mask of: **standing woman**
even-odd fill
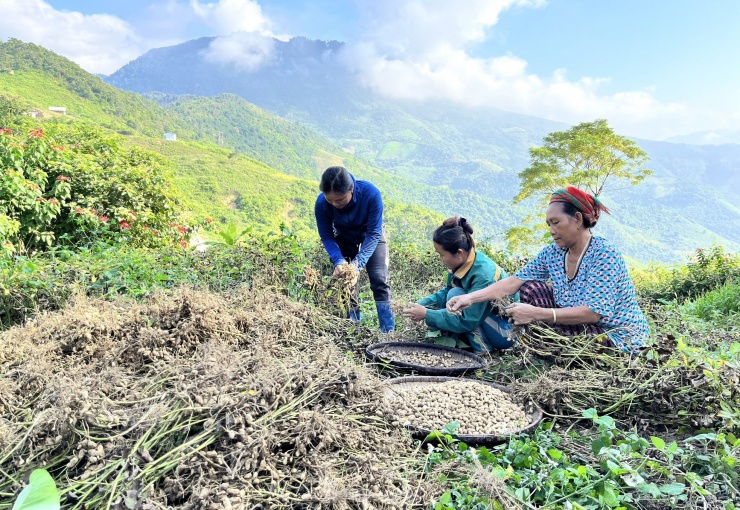
[[[334,276],[338,276],[340,271],[339,266],[348,260],[355,271],[366,269],[376,305],[381,332],[389,332],[395,330],[395,318],[391,308],[391,290],[388,284],[389,253],[383,223],[383,204],[380,192],[374,185],[366,181],[355,179],[344,167],[336,166],[325,169],[320,182],[320,191],[315,204],[315,213],[318,231],[323,245],[334,265]],[[355,322],[360,322],[360,311],[357,284],[352,294],[349,316]]]
[[[635,352],[646,343],[649,333],[648,324],[637,302],[635,290],[622,255],[605,239],[591,234],[591,228],[595,226],[602,212],[610,212],[596,197],[572,186],[552,194],[546,214],[546,222],[554,242],[541,250],[539,254],[515,275],[476,292],[452,298],[447,304],[447,309],[455,314],[475,303],[496,299],[519,292],[521,302],[510,305],[506,310],[517,325],[525,325],[536,321],[549,323],[554,330],[562,335],[592,334],[601,341],[627,352]]]

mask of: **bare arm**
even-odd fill
[[[454,297],[447,302],[447,310],[452,313],[458,313],[473,304],[485,301],[490,301],[514,294],[519,291],[524,281],[514,276],[510,276],[472,293]]]
[[[593,312],[588,306],[581,306],[561,308],[541,308],[523,303],[513,303],[506,308],[506,314],[513,318],[515,324],[520,325],[527,324],[536,321],[569,325],[576,324],[590,324],[598,322],[601,318],[600,314]]]

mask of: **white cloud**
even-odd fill
[[[142,50],[142,42],[130,25],[117,17],[104,14],[85,15],[78,12],[64,11],[57,10],[42,0],[0,0],[0,39],[17,38],[26,42],[33,42],[71,59],[89,72],[106,73],[114,71],[122,64],[138,56]]]
[[[272,22],[263,14],[258,2],[251,0],[221,0],[217,2],[202,3],[198,0],[191,0],[190,4],[195,14],[216,31],[217,35],[228,35],[234,32],[255,32],[265,35],[271,35]]]
[[[254,33],[242,32],[236,32],[226,36],[218,37],[212,41],[207,50],[203,52],[203,57],[209,61],[221,64],[232,64],[239,69],[249,71],[254,70],[270,62],[274,56],[275,39]]]
[[[550,76],[542,77],[528,71],[526,61],[513,55],[506,55],[487,58],[472,56],[470,47],[486,39],[504,11],[514,6],[541,6],[543,2],[520,0],[460,0],[456,3],[445,0],[362,0],[362,8],[365,24],[359,39],[349,44],[345,55],[346,61],[365,85],[388,97],[400,99],[447,99],[469,106],[486,106],[573,123],[605,118],[621,133],[636,136],[662,138],[677,133],[717,126],[717,117],[681,104],[662,102],[648,89],[605,94],[600,89],[608,79],[589,77],[569,79],[564,69],[557,71]]]
[[[251,69],[264,63],[272,56],[272,43],[265,38],[253,35],[270,36],[272,23],[262,12],[259,3],[249,0],[223,0],[204,4],[196,0],[186,1],[166,0],[151,4],[147,9],[149,16],[136,27],[116,16],[105,14],[90,14],[56,9],[44,0],[0,0],[0,40],[12,37],[40,45],[72,60],[89,72],[108,74],[152,48],[175,44],[182,41],[190,24],[204,24],[216,34],[230,37],[216,39],[210,51],[206,54],[207,58],[221,62],[231,62],[243,69]],[[251,32],[251,35],[241,33],[228,36],[234,32]]]
[[[210,3],[202,3],[198,0],[190,0],[190,4],[196,16],[215,30],[221,36],[213,40],[207,50],[202,53],[204,59],[217,63],[231,65],[243,70],[254,70],[271,62],[274,55],[275,42],[273,38],[272,23],[262,12],[260,5],[254,0],[222,0]]]

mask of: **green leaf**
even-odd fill
[[[655,498],[659,498],[662,494],[658,487],[655,483],[649,482],[651,483],[642,483],[637,485],[637,489],[642,492],[646,493]]]
[[[32,472],[29,480],[29,484],[19,495],[13,507],[13,510],[56,510],[60,509],[60,495],[57,489],[54,481],[47,471],[43,469],[37,469]]]
[[[604,485],[601,495],[605,504],[609,507],[614,507],[618,502],[618,497],[616,492],[611,486]]]
[[[445,504],[450,503],[452,499],[451,493],[449,492],[445,492],[440,498],[439,502]]]
[[[583,411],[582,412],[582,416],[585,418],[589,419],[593,419],[597,417],[597,412],[594,408],[590,408]]]
[[[681,483],[675,483],[667,484],[659,487],[660,493],[671,495],[679,495],[683,493],[685,489],[685,485]]]
[[[456,345],[456,340],[453,338],[444,336],[440,336],[440,337],[433,338],[433,343],[439,345],[450,347],[455,347]]]
[[[559,460],[561,459],[563,455],[561,451],[560,451],[556,449],[552,448],[547,450],[548,455],[554,460]]]
[[[651,436],[651,440],[654,446],[659,450],[664,450],[665,446],[666,445],[664,440],[660,438],[655,436]]]

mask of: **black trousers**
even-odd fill
[[[368,274],[371,289],[376,302],[390,301],[392,296],[391,289],[388,283],[389,265],[389,251],[384,228],[380,239],[375,250],[369,259],[365,267]],[[347,241],[338,236],[335,239],[343,255],[346,259],[353,260],[359,252],[361,245]],[[359,287],[357,284],[353,291],[351,304],[353,309],[359,309]]]

